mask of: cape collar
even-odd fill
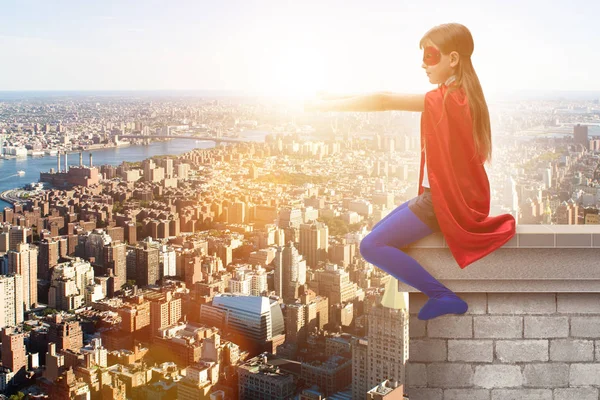
[[[453,75],[449,77],[444,84],[444,85],[448,87],[450,84],[454,82],[456,78],[455,77],[454,75]]]

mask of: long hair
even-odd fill
[[[448,55],[455,50],[459,55],[459,61],[456,67],[455,84],[450,86],[444,97],[444,104],[448,95],[459,88],[464,88],[471,114],[473,125],[473,134],[476,150],[483,162],[491,162],[492,154],[492,147],[489,111],[480,82],[470,59],[474,49],[473,39],[469,30],[463,25],[456,23],[449,23],[436,26],[429,30],[420,41],[420,48],[423,49],[430,42],[436,45],[444,55]]]

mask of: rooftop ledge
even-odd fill
[[[461,269],[453,258],[441,232],[434,233],[404,248],[408,254],[415,258],[423,267],[442,283],[455,292],[588,292],[600,293],[600,225],[517,225],[515,236],[503,246],[485,257]],[[419,292],[415,288],[400,282],[399,290],[407,292]]]

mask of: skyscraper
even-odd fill
[[[14,226],[10,228],[9,235],[9,250],[16,250],[19,243],[27,243],[27,237],[29,233],[30,229],[26,228],[22,226]]]
[[[298,297],[298,288],[306,282],[306,262],[295,247],[292,242],[288,242],[285,247],[279,247],[275,255],[274,262],[275,267],[274,278],[274,286],[276,294],[286,299],[294,299]]]
[[[121,242],[115,241],[117,242],[112,242],[104,246],[103,251],[104,252],[103,259],[103,264],[107,269],[109,268],[113,270],[114,278],[114,282],[111,295],[115,292],[121,290],[121,287],[126,283],[127,279],[126,250],[126,244]]]
[[[152,241],[141,241],[141,246],[136,247],[136,284],[141,287],[155,284],[160,280],[159,261],[159,249]]]
[[[353,400],[363,400],[368,390],[374,387],[387,379],[392,379],[404,386],[406,365],[409,355],[409,327],[408,294],[404,292],[394,308],[385,307],[380,303],[375,304],[368,312],[368,318],[367,339],[356,339],[353,344]]]
[[[59,256],[59,241],[54,238],[50,238],[41,241],[38,245],[39,249],[38,260],[38,278],[46,280],[50,279],[49,278],[49,270],[58,264]]]
[[[328,226],[320,222],[315,222],[310,224],[301,224],[300,229],[299,252],[305,257],[307,265],[312,268],[316,267],[319,261],[326,261],[328,254]]]
[[[37,247],[24,243],[19,242],[16,246],[16,250],[12,250],[7,253],[8,257],[8,270],[9,274],[19,274],[22,278],[22,291],[24,308],[27,312],[33,306],[37,305],[38,300],[37,291],[37,271],[38,251]]]
[[[7,327],[11,327],[15,326],[23,321],[23,303],[22,294],[23,287],[21,275],[4,276],[0,275],[0,329]]]
[[[588,126],[584,125],[577,124],[574,128],[574,139],[575,143],[584,145],[584,148],[589,149],[588,130]]]
[[[5,328],[2,332],[2,362],[3,366],[8,368],[13,372],[18,373],[21,369],[25,370],[27,367],[27,359],[24,341],[25,333],[16,331],[14,328]]]

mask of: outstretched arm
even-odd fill
[[[396,110],[422,112],[424,109],[424,95],[420,94],[403,94],[388,92],[379,92],[371,94],[341,97],[336,95],[334,99],[305,103],[305,111],[365,111],[363,112]],[[332,95],[324,97],[332,98]]]

